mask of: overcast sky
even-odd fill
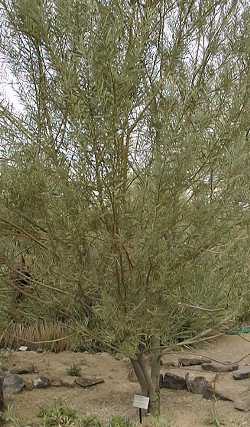
[[[14,88],[16,84],[15,80],[8,66],[4,60],[4,58],[0,57],[0,100],[4,98],[8,103],[12,104],[15,111],[20,113],[23,109],[23,108],[14,89]]]

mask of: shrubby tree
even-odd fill
[[[45,308],[68,321],[73,318],[82,339],[95,339],[113,350],[125,353],[130,357],[143,393],[150,396],[150,411],[159,413],[159,383],[161,344],[169,345],[207,329],[214,329],[233,317],[240,304],[235,300],[249,272],[245,262],[249,246],[248,220],[249,216],[249,175],[248,125],[247,121],[249,64],[248,60],[247,27],[250,15],[246,4],[240,1],[184,1],[74,0],[0,0],[2,22],[1,51],[16,80],[16,89],[23,112],[16,114],[3,99],[0,107],[1,139],[3,154],[0,173],[0,218],[2,247],[7,240],[10,255],[16,240],[33,258],[34,288],[43,305],[40,309],[33,299],[33,316],[40,316]]]

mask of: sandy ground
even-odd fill
[[[95,375],[104,379],[104,383],[87,389],[79,388],[53,387],[45,389],[27,391],[14,395],[8,402],[13,405],[17,417],[21,419],[24,426],[39,426],[39,419],[37,415],[41,407],[52,405],[55,401],[60,400],[78,411],[81,415],[97,415],[105,421],[113,415],[125,415],[136,420],[138,415],[132,405],[133,395],[139,390],[136,383],[131,383],[128,379],[128,362],[124,360],[117,360],[106,353],[96,354],[63,352],[59,354],[51,353],[18,352],[9,354],[8,367],[18,366],[24,364],[34,364],[42,376],[66,378],[66,369],[74,363],[81,366],[82,374],[88,376]],[[250,412],[240,412],[235,409],[232,402],[219,401],[215,402],[205,400],[199,395],[192,394],[186,391],[175,391],[163,389],[161,393],[161,403],[162,413],[169,422],[169,427],[181,427],[226,426],[250,427]],[[250,342],[246,341],[249,337],[226,336],[195,351],[194,353],[211,357],[221,361],[228,361],[235,362],[249,354],[241,363],[242,366],[250,363]],[[250,379],[239,381],[231,380],[231,374],[220,374],[220,382],[227,388],[236,395],[248,390],[250,395]],[[168,354],[163,357],[163,362],[176,361],[178,357],[191,356],[189,352],[180,352],[176,354]],[[214,412],[219,423],[215,424]],[[32,377],[25,375],[26,380]],[[163,364],[163,372],[170,369],[165,369]]]

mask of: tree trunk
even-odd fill
[[[3,388],[3,379],[5,378],[1,377],[0,378],[0,411],[1,413],[4,409],[4,403]]]
[[[151,354],[150,361],[143,352],[137,353],[136,358],[131,359],[131,362],[140,385],[142,394],[149,397],[149,405],[148,412],[154,416],[160,416],[160,351],[160,339],[157,337],[152,337],[151,342]]]
[[[150,397],[150,406],[149,408],[152,415],[156,416],[160,415],[160,338],[155,336],[154,335],[151,339],[151,349],[152,353],[151,360],[151,373],[152,391],[149,397]]]

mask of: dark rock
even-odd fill
[[[250,378],[250,366],[246,366],[246,367],[241,368],[237,370],[233,373],[233,378],[236,380],[241,380],[245,379]]]
[[[35,365],[29,365],[25,366],[20,366],[11,368],[10,371],[11,374],[20,374],[18,375],[27,374],[31,374],[37,372],[34,366]]]
[[[177,374],[172,372],[168,372],[166,372],[163,378],[163,374],[160,378],[160,383],[161,388],[165,388],[177,390],[183,390],[187,388],[184,374]]]
[[[51,385],[50,380],[46,377],[40,376],[42,377],[39,377],[35,379],[33,379],[33,388],[38,389],[47,388]]]
[[[10,394],[15,393],[21,392],[24,388],[25,387],[25,383],[21,377],[15,374],[8,374],[4,377],[3,386],[4,393]]]
[[[60,387],[62,386],[62,382],[61,378],[54,377],[50,379],[50,385],[53,387]]]
[[[204,363],[201,365],[202,367],[205,371],[216,372],[222,372],[220,373],[227,372],[231,372],[236,370],[240,367],[239,366],[238,364],[226,364],[224,365],[214,362],[210,363]]]
[[[159,381],[160,388],[163,388],[164,381],[164,377],[163,374],[160,374]]]
[[[205,375],[199,375],[192,373],[187,373],[185,377],[187,390],[191,392],[192,393],[206,395],[207,391],[211,389],[214,389],[214,385],[216,377],[216,375],[212,375],[208,376],[209,375],[203,376]]]
[[[75,379],[75,383],[80,386],[84,388],[86,388],[97,385],[98,384],[104,383],[104,380],[102,378],[98,378],[92,377],[93,378],[87,377],[79,377]]]
[[[208,363],[208,359],[200,357],[201,358],[179,358],[178,361],[179,366],[187,367],[188,366],[202,365],[204,363]]]

